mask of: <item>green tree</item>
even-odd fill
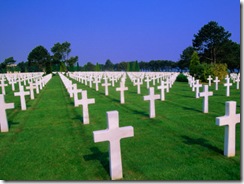
[[[74,65],[78,60],[78,56],[72,57],[74,56],[71,57],[64,62],[66,62],[68,66],[70,71],[74,71]]]
[[[36,47],[29,53],[28,58],[28,66],[29,66],[33,69],[31,70],[38,71],[45,71],[47,61],[48,62],[50,62],[50,55],[46,48],[45,49],[42,45]]]
[[[67,68],[64,62],[60,62],[60,72],[67,72]]]
[[[105,67],[104,65],[105,68],[104,69],[108,71],[113,71],[114,65],[108,58],[105,63]]]
[[[101,71],[100,66],[97,62],[96,64],[95,69],[95,71]]]
[[[190,71],[190,75],[194,76],[196,77],[199,71],[200,62],[198,54],[196,51],[194,51],[191,57],[189,69]]]
[[[63,62],[67,60],[69,56],[70,51],[71,53],[70,45],[71,45],[70,43],[66,41],[67,42],[62,43],[62,44],[58,42],[59,43],[53,44],[55,45],[51,48],[51,52],[52,51],[54,55],[53,56],[55,61],[57,60],[62,61],[63,61]]]
[[[223,45],[219,55],[224,57],[221,58],[221,63],[226,63],[228,67],[228,69],[232,72],[234,72],[234,69],[240,69],[240,44],[237,43],[230,40],[227,40]]]
[[[63,43],[59,43],[59,42],[55,44],[54,45],[51,49],[52,53],[54,54],[53,57],[53,64],[61,64],[59,63],[63,62],[67,65],[69,69],[73,71],[74,69],[74,65],[78,60],[78,56],[73,57],[69,57],[70,51],[71,53],[71,47],[70,49],[71,44],[67,41]]]
[[[232,34],[227,31],[225,31],[224,27],[218,25],[218,23],[214,21],[210,21],[210,22],[202,27],[197,34],[194,34],[193,45],[194,49],[198,52],[201,57],[201,60],[210,63],[215,63],[218,61],[220,61],[223,56],[220,56],[219,54],[224,43],[228,40],[231,35]]]
[[[178,63],[178,67],[181,69],[189,68],[191,57],[194,51],[194,48],[191,46],[187,47],[187,48],[183,50],[182,54],[180,56],[180,61]]]

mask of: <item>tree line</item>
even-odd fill
[[[232,73],[235,69],[240,70],[240,44],[234,42],[230,39],[231,33],[227,31],[215,21],[211,21],[202,27],[198,32],[199,33],[193,35],[192,45],[183,50],[179,61],[163,60],[152,60],[148,62],[142,61],[122,61],[115,64],[109,59],[106,60],[105,64],[98,64],[100,63],[93,64],[93,62],[87,62],[84,66],[79,66],[78,56],[70,56],[71,50],[69,42],[60,43],[56,43],[51,49],[52,54],[50,54],[46,48],[40,45],[36,47],[29,53],[27,61],[23,61],[14,66],[15,62],[13,57],[6,58],[0,65],[0,72],[3,73],[10,71],[33,72],[42,71],[49,73],[53,71],[110,71],[189,71],[193,54],[197,54],[199,58],[199,66],[194,68],[194,72],[196,68],[208,67],[211,65],[226,64],[226,66]]]

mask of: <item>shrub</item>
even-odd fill
[[[181,73],[177,76],[176,81],[181,82],[188,82],[188,80],[186,76],[183,74]]]

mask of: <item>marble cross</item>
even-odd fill
[[[0,86],[2,89],[2,94],[5,95],[6,94],[5,90],[5,86],[6,86],[8,85],[4,83],[4,78],[2,78],[0,85]]]
[[[123,104],[125,103],[124,95],[124,91],[129,89],[127,88],[129,87],[125,87],[125,84],[122,80],[120,83],[120,87],[115,89],[117,90],[115,91],[120,91],[120,103]]]
[[[160,99],[160,95],[155,95],[154,92],[154,87],[150,87],[149,90],[149,94],[148,96],[144,96],[144,101],[150,101],[150,107],[149,105],[150,111],[150,118],[154,118],[156,116],[155,111],[155,100]]]
[[[78,93],[81,93],[82,91],[82,89],[77,89],[77,84],[73,84],[72,87],[73,85],[72,90],[74,101],[74,106],[77,107],[78,107]]]
[[[149,80],[149,76],[146,76],[146,77],[145,81],[147,85],[147,89],[150,87],[149,84],[151,80],[150,78]]]
[[[204,91],[200,93],[199,94],[200,97],[204,97],[203,102],[203,111],[204,113],[208,113],[208,98],[209,96],[213,96],[213,92],[208,91],[208,87],[210,87],[208,85],[204,85]]]
[[[210,74],[209,77],[207,79],[209,82],[209,84],[207,85],[211,86],[211,82],[213,79]]]
[[[77,103],[78,105],[82,105],[83,113],[83,124],[89,124],[89,115],[88,106],[89,104],[93,104],[95,103],[95,99],[94,98],[92,99],[88,99],[87,96],[87,92],[86,90],[82,90],[82,99],[78,100]]]
[[[160,95],[161,99],[160,97],[161,101],[163,101],[165,100],[165,94],[164,89],[167,89],[167,86],[165,86],[165,83],[162,79],[161,84],[161,85],[156,88],[159,89],[160,89],[161,93]]]
[[[109,95],[108,86],[112,85],[110,83],[109,84],[107,80],[109,79],[105,78],[104,79],[104,83],[101,85],[105,87],[105,96],[108,96]]]
[[[14,107],[14,103],[5,103],[4,96],[3,94],[0,94],[0,131],[3,132],[8,132],[9,130],[7,118],[6,109],[13,109]]]
[[[137,80],[137,82],[134,82],[134,85],[137,85],[137,94],[141,94],[140,85],[142,85],[142,83],[139,77]]]
[[[196,90],[196,98],[199,98],[199,88],[202,87],[202,84],[199,84],[199,80],[196,80],[196,84],[194,84],[194,86]]]
[[[132,137],[134,136],[134,130],[132,126],[123,127],[119,127],[119,116],[118,111],[111,111],[107,112],[107,120],[108,128],[105,130],[93,131],[93,135],[94,141],[95,143],[100,142],[109,141],[109,148],[110,168],[110,175],[112,180],[115,180],[123,178],[121,152],[120,140],[123,138]]]
[[[224,78],[226,79],[226,83],[224,85],[226,88],[226,96],[230,96],[230,86],[232,86],[232,83],[230,83],[230,78]]]
[[[25,97],[26,95],[30,95],[30,92],[28,91],[24,91],[24,87],[21,85],[19,90],[21,90],[19,92],[15,92],[14,95],[15,96],[20,96],[21,108],[21,110],[26,110],[26,104]]]
[[[218,80],[218,75],[217,77],[216,75],[215,80],[212,81],[215,83],[215,90],[218,90],[218,82],[219,84],[220,80]]]
[[[236,132],[236,124],[239,123],[240,123],[240,114],[236,114],[236,102],[234,101],[227,101],[225,104],[225,116],[219,117],[216,118],[216,125],[221,126],[225,126],[225,130],[224,147],[224,155],[228,157],[230,157],[235,156],[235,152]]]
[[[34,91],[35,87],[32,82],[29,82],[29,86],[28,86],[25,88],[30,90],[30,99],[32,99],[33,101],[34,97]]]
[[[239,74],[235,80],[236,84],[236,89],[239,89],[240,78]]]

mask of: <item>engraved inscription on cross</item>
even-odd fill
[[[234,101],[227,101],[225,104],[225,116],[219,117],[216,118],[216,125],[221,126],[225,126],[225,130],[224,147],[224,155],[228,157],[236,156],[235,155],[235,151],[236,133],[236,124],[239,123],[240,123],[240,114],[236,114],[236,102]]]
[[[14,103],[5,103],[4,96],[3,94],[0,94],[0,131],[3,132],[8,132],[9,130],[7,119],[6,109],[13,109],[14,107]]]
[[[109,141],[109,148],[110,168],[110,175],[112,180],[121,179],[123,176],[122,167],[121,154],[120,139],[134,136],[134,130],[132,126],[123,127],[119,127],[119,118],[118,111],[110,111],[106,113],[107,115],[107,120],[108,128],[105,130],[94,131],[93,134],[94,142],[96,143],[98,142]]]

